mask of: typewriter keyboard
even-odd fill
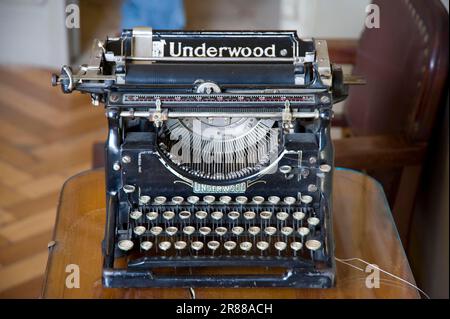
[[[324,221],[318,204],[314,204],[312,196],[304,195],[299,201],[294,197],[280,198],[276,196],[248,198],[244,196],[222,196],[218,198],[209,194],[203,197],[193,196],[186,198],[176,196],[169,199],[163,196],[152,197],[143,195],[139,197],[138,204],[129,200],[130,208],[128,221],[119,225],[117,247],[126,254],[134,253],[145,257],[156,256],[273,256],[317,261],[323,258],[323,253],[326,247],[323,235]]]

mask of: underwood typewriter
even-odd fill
[[[214,32],[210,31],[159,31],[148,28],[135,28],[121,32],[121,37],[110,37],[103,41],[97,41],[89,65],[82,65],[76,72],[64,65],[59,76],[53,75],[52,82],[68,94],[75,90],[90,94],[93,105],[104,104],[109,128],[105,149],[106,196],[107,200],[105,236],[102,245],[104,258],[102,283],[107,287],[333,287],[335,277],[332,208],[333,147],[330,136],[330,121],[332,117],[332,104],[345,98],[348,92],[341,68],[330,64],[326,40],[299,39],[293,31]]]

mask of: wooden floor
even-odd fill
[[[64,95],[59,88],[54,88],[49,85],[52,71],[18,67],[10,68],[1,66],[0,71],[0,298],[39,297],[42,281],[47,259],[47,245],[51,238],[59,193],[66,178],[91,167],[91,148],[94,142],[104,140],[106,133],[106,123],[102,107],[95,108],[91,105],[89,96],[78,94]]]

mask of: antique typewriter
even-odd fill
[[[59,76],[53,74],[52,83],[60,86],[66,94],[75,90],[90,94],[93,105],[104,104],[109,128],[105,149],[106,196],[107,200],[105,236],[102,245],[104,258],[103,285],[109,287],[333,287],[335,275],[332,212],[333,147],[330,136],[330,122],[333,115],[332,104],[346,98],[347,86],[341,69],[330,63],[326,40],[298,39],[296,32],[286,31],[217,32],[207,31],[159,31],[148,28],[136,28],[123,31],[120,37],[112,37],[96,42],[89,65],[82,65],[77,72],[64,65]]]

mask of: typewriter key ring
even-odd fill
[[[304,227],[300,227],[298,230],[298,232],[301,237],[301,241],[303,244],[304,240],[304,239],[310,232],[309,228]]]
[[[177,227],[171,226],[166,228],[166,233],[170,236],[172,237],[173,236],[177,233],[178,230]]]
[[[220,211],[215,211],[211,213],[211,217],[213,220],[213,227],[216,223],[217,225],[219,224],[219,220],[221,220],[223,216],[223,213]]]
[[[197,241],[195,241],[191,243],[191,248],[196,252],[196,256],[198,256],[198,251],[202,249],[204,245],[203,242]]]
[[[186,226],[183,228],[183,232],[187,237],[188,241],[190,241],[190,236],[195,232],[195,228],[192,226]]]
[[[145,233],[146,229],[144,226],[138,226],[134,228],[134,233],[138,236],[139,236]]]
[[[179,213],[179,217],[182,222],[183,220],[183,224],[185,224],[187,220],[191,217],[191,213],[188,211],[182,211]]]
[[[236,242],[232,241],[227,241],[224,243],[224,247],[229,253],[229,255],[231,255],[231,251],[236,248],[237,245]]]
[[[231,197],[229,196],[221,196],[219,199],[219,201],[223,204],[228,205],[231,201]]]
[[[240,213],[236,211],[232,211],[228,213],[228,217],[231,221],[231,224],[229,221],[229,227],[234,226],[237,219],[239,218],[240,214]]]
[[[133,206],[132,193],[134,193],[136,188],[134,185],[127,185],[129,184],[125,185],[122,188],[127,197],[127,200],[130,207],[132,207]]]
[[[171,242],[167,241],[163,241],[158,244],[160,245],[158,245],[161,250],[165,252],[163,253],[166,254],[167,250],[169,250],[171,246]]]
[[[245,252],[245,253],[251,250],[252,246],[252,243],[247,241],[243,241],[245,242],[241,242],[239,246],[241,247],[239,248]]]
[[[134,220],[135,221],[137,221],[140,217],[141,219],[142,213],[142,212],[137,209],[134,209],[130,214],[130,218]]]
[[[309,217],[307,220],[307,222],[309,226],[312,230],[313,234],[315,230],[315,228],[320,222],[319,218],[315,217]]]
[[[190,204],[194,205],[199,201],[199,197],[197,196],[189,196],[187,199],[187,200]]]
[[[181,205],[183,203],[184,199],[183,197],[179,196],[175,196],[171,198],[172,203],[176,204],[177,205]]]
[[[214,241],[210,241],[207,243],[207,247],[212,250],[212,254],[214,257],[214,252],[219,248],[220,244],[218,241],[216,241],[212,240]]]
[[[236,199],[235,199],[238,204],[240,204],[240,210],[242,213],[243,207],[243,205],[247,203],[248,199],[246,196],[237,196]]]
[[[215,202],[215,197],[211,195],[207,195],[203,197],[203,201],[210,205]]]
[[[220,237],[224,236],[227,232],[228,231],[227,228],[223,227],[217,227],[215,230],[216,234]]]
[[[124,251],[128,251],[132,249],[134,245],[133,241],[126,239],[127,240],[122,240],[118,242],[118,248]]]
[[[321,242],[317,240],[313,239],[306,241],[305,245],[308,250],[309,248],[311,255],[311,260],[314,261],[314,253],[321,248]]]
[[[313,198],[312,196],[308,195],[305,195],[301,196],[301,202],[307,206],[312,202]]]
[[[281,252],[286,249],[287,245],[285,242],[279,241],[274,244],[275,249],[278,251],[278,256],[281,256]]]
[[[298,256],[297,255],[297,251],[301,249],[302,249],[303,245],[301,242],[299,242],[293,241],[292,243],[291,241],[290,247],[294,252],[294,257]]]
[[[142,241],[140,245],[141,249],[145,251],[146,251],[150,250],[153,246],[153,243],[149,241]]]
[[[187,244],[185,241],[177,241],[174,243],[174,247],[176,250],[178,255],[180,255],[182,250],[184,250],[186,248]]]
[[[264,221],[264,227],[267,227],[268,223],[272,216],[272,212],[268,211],[262,211],[260,214],[260,225],[262,229],[263,227],[263,219]]]
[[[166,203],[167,198],[163,196],[159,196],[155,197],[154,201],[156,205],[162,205]]]
[[[263,256],[263,252],[269,248],[269,243],[266,241],[258,241],[256,245],[257,247],[260,251],[261,256]]]
[[[145,195],[141,195],[139,198],[139,202],[140,204],[145,206],[150,202],[151,198],[150,196]]]

